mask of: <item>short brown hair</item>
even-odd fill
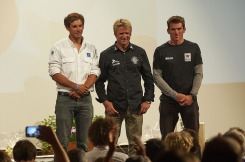
[[[20,141],[16,142],[15,146],[13,148],[13,156],[15,161],[27,160],[31,160],[36,158],[37,150],[36,152],[36,147],[28,140],[18,140]]]
[[[129,20],[125,19],[119,19],[117,20],[116,20],[113,26],[114,34],[116,34],[118,28],[121,27],[129,28],[132,33],[132,26]]]
[[[108,143],[108,139],[109,133],[115,126],[115,122],[113,118],[108,117],[106,118],[99,118],[92,123],[88,131],[88,136],[89,140],[93,143],[94,146],[104,145],[107,145]]]
[[[85,21],[83,15],[82,15],[78,13],[71,13],[67,15],[64,19],[64,24],[66,28],[69,28],[71,23],[79,19],[81,20],[83,25],[84,25]]]
[[[183,28],[185,29],[185,19],[183,17],[179,16],[174,16],[170,17],[167,21],[168,30],[170,26],[170,23],[182,23]]]

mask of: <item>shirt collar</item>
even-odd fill
[[[126,51],[130,49],[132,49],[133,51],[134,48],[132,44],[130,42],[129,46]],[[120,49],[116,46],[116,42],[115,41],[114,47],[114,51],[116,51]]]
[[[85,48],[86,46],[85,38],[83,36],[82,48]],[[69,36],[67,37],[69,44],[70,42],[71,47],[74,47],[74,45],[72,41],[70,40]]]

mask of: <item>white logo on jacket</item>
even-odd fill
[[[120,65],[120,62],[113,59],[112,60],[112,66]]]
[[[135,56],[134,55],[131,59],[131,61],[134,63],[132,64],[137,64],[139,61],[139,59]]]
[[[173,60],[173,57],[165,57],[165,60]]]

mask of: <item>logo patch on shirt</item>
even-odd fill
[[[190,62],[191,60],[191,53],[184,53],[184,56],[185,62]]]
[[[112,66],[115,66],[120,65],[120,62],[113,59],[112,60]]]
[[[91,57],[91,54],[89,53],[87,53],[87,57]]]
[[[165,60],[173,60],[173,57],[165,57]]]
[[[131,60],[133,63],[134,64],[138,64],[139,60],[136,56],[133,56],[131,59]]]

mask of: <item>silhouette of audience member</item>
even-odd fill
[[[156,159],[160,154],[165,152],[165,148],[163,142],[160,138],[153,138],[148,140],[147,140],[145,145],[146,149],[146,154],[152,162],[155,162]]]
[[[24,162],[22,161],[34,162],[36,158],[37,150],[36,152],[36,147],[28,140],[19,140],[19,142],[18,140],[13,148],[13,157],[16,162]]]
[[[156,162],[185,162],[180,154],[176,151],[170,150],[172,151],[167,151],[163,153],[157,158]]]
[[[200,158],[196,156],[196,155],[191,152],[189,153],[187,153],[182,156],[182,157],[184,161],[185,162],[200,162]]]
[[[222,135],[224,136],[222,137],[229,138],[236,141],[236,143],[240,144],[239,145],[238,148],[238,152],[240,153],[243,160],[244,161],[245,159],[244,158],[245,150],[244,152],[245,148],[245,138],[242,133],[237,130],[230,130],[226,132]]]
[[[56,135],[50,126],[39,126],[40,136],[36,137],[39,139],[45,141],[51,145],[54,151],[54,153],[56,157],[57,162],[69,162],[69,159],[66,153],[60,143]],[[36,158],[36,154],[37,154],[36,148],[29,140],[25,139],[26,140],[20,140],[17,142],[16,143],[13,149],[13,156],[15,161],[18,162],[34,162]]]
[[[68,156],[70,160],[70,162],[87,162],[87,158],[86,158],[84,150],[78,149],[80,148],[77,148],[73,149],[67,152]]]
[[[0,151],[0,162],[12,162],[10,157],[6,152],[2,151]]]
[[[190,134],[193,139],[192,144],[193,142],[193,147],[191,147],[190,152],[194,154],[200,159],[201,159],[201,147],[199,141],[199,137],[196,131],[195,131],[191,129],[185,128],[180,132],[185,132]]]
[[[245,132],[242,128],[238,127],[231,127],[229,130],[229,131],[236,130],[242,133],[245,138]]]
[[[56,134],[50,126],[40,125],[39,128],[40,132],[40,136],[36,137],[39,139],[45,141],[51,145],[54,151],[55,159],[56,157],[56,162],[69,162],[69,160],[68,156],[66,152],[62,146]]]
[[[237,150],[237,148],[236,148],[238,144],[236,146],[234,142],[236,140],[233,140],[233,142],[222,136],[217,136],[213,138],[210,141],[206,142],[202,157],[202,162],[241,162],[241,158],[240,154]]]
[[[165,145],[167,151],[176,151],[181,154],[185,153],[189,153],[191,149],[193,146],[193,140],[192,136],[188,133],[184,132],[172,132],[168,133],[164,141],[164,145]]]
[[[151,161],[147,155],[146,154],[146,147],[141,140],[139,136],[135,135],[134,134],[133,139],[134,141],[136,145],[135,144],[135,149],[137,154],[135,155],[130,155],[132,156],[127,159],[128,160],[143,161],[148,162],[146,161]]]
[[[114,120],[111,118],[99,118],[92,123],[88,131],[88,137],[94,147],[91,151],[85,153],[86,156],[88,160],[88,162],[93,162],[97,159],[101,157],[107,157],[106,161],[123,162],[129,157],[125,154],[120,152],[115,152],[115,144],[116,130],[116,126]],[[112,138],[111,142],[110,143],[110,138]],[[110,146],[110,151],[109,148],[109,144]],[[109,153],[109,155],[106,154]]]
[[[140,155],[134,155],[130,156],[128,159],[127,158],[125,162],[149,162],[149,159],[144,157]]]

